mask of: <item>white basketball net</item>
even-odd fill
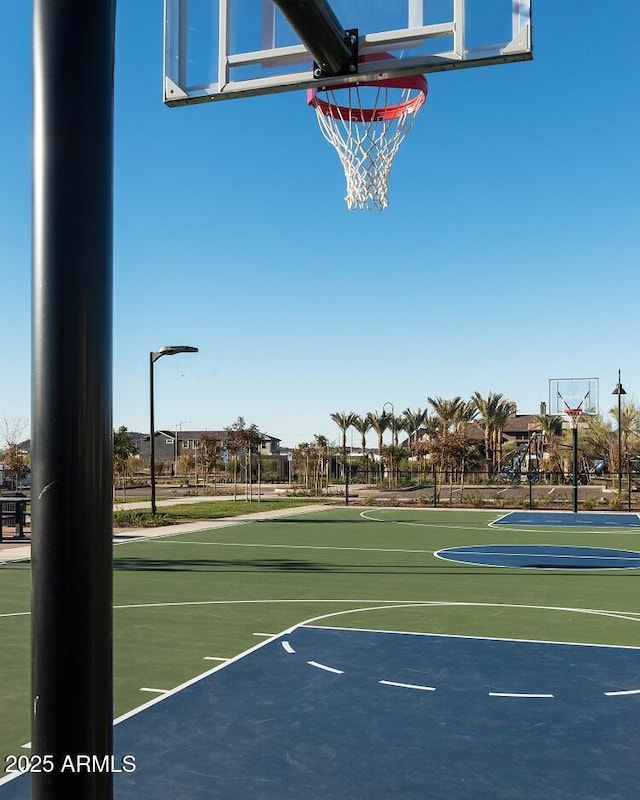
[[[581,409],[566,409],[565,414],[569,419],[570,429],[577,429],[580,417],[582,413]]]
[[[335,147],[345,172],[346,182],[346,202],[349,209],[383,210],[387,207],[388,176],[394,157],[412,126],[417,112],[424,102],[424,95],[413,89],[403,89],[388,87],[366,87],[359,86],[323,90],[323,103],[314,104],[320,129],[326,140]],[[390,117],[383,109],[398,108],[397,115]],[[327,104],[333,107],[333,113],[326,113]],[[376,116],[376,109],[381,109],[380,116]]]

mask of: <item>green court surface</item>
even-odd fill
[[[453,547],[521,544],[640,549],[640,530],[568,527],[488,526],[500,515],[495,512],[344,508],[333,508],[280,519],[246,522],[196,532],[121,543],[114,548],[114,597],[115,711],[118,716],[206,671],[274,634],[305,621],[349,628],[434,633],[565,642],[640,646],[640,573],[636,570],[534,570],[461,564],[436,558],[434,551]],[[0,753],[21,753],[29,738],[29,564],[19,563],[0,566]]]

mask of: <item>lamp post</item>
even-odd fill
[[[612,393],[613,395],[617,395],[618,399],[617,419],[618,425],[618,491],[621,495],[622,479],[622,440],[621,417],[621,396],[627,394],[621,383],[621,373],[619,369],[618,382]]]
[[[389,405],[391,409],[390,415],[391,419],[391,447],[394,448],[394,430],[395,422],[394,407],[393,403],[389,402],[385,402],[382,409],[383,411],[383,415],[387,415],[386,408]],[[390,488],[392,484],[393,470],[394,465],[393,462],[393,448],[391,451],[390,465],[389,482]]]
[[[156,503],[155,470],[155,432],[154,409],[154,365],[157,360],[164,356],[175,355],[181,353],[193,353],[198,352],[198,347],[179,345],[177,346],[163,346],[157,351],[151,351],[149,359],[150,373],[150,471],[151,493],[151,511],[155,516],[157,509]]]

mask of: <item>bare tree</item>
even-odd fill
[[[26,476],[29,470],[29,461],[28,454],[19,446],[23,436],[28,427],[27,420],[20,418],[10,421],[3,417],[0,433],[3,443],[2,459],[5,469],[13,484],[12,488],[17,489],[20,483]]]

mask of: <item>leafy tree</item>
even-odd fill
[[[218,465],[218,455],[219,449],[215,437],[203,433],[200,437],[200,458],[204,473],[204,478],[205,488],[208,484],[210,472],[213,472],[214,478],[214,489],[216,480],[216,469]]]
[[[121,426],[113,433],[113,465],[114,475],[120,478],[122,483],[123,495],[126,499],[126,483],[131,463],[131,457],[137,455],[138,451],[135,443],[131,438],[127,426]]]
[[[305,489],[309,489],[310,470],[311,460],[314,449],[313,445],[307,442],[301,442],[293,451],[293,462],[295,471],[304,478]]]
[[[253,493],[252,453],[264,438],[255,424],[247,426],[243,417],[239,416],[234,424],[224,429],[229,433],[229,449],[235,452],[237,456],[241,451],[244,455],[245,473],[245,497],[247,501],[251,501]],[[236,499],[237,493],[237,470],[236,475],[234,495],[234,499]]]
[[[316,459],[315,476],[315,492],[322,495],[323,484],[326,480],[326,487],[327,495],[329,491],[328,485],[329,481],[329,443],[327,439],[324,435],[316,434],[314,437],[315,441],[313,449]]]
[[[27,427],[27,421],[21,418],[11,421],[4,417],[0,433],[2,437],[4,446],[4,450],[1,454],[5,469],[13,484],[14,490],[27,475],[29,468],[29,459],[26,453],[22,451],[19,445],[22,437]]]

